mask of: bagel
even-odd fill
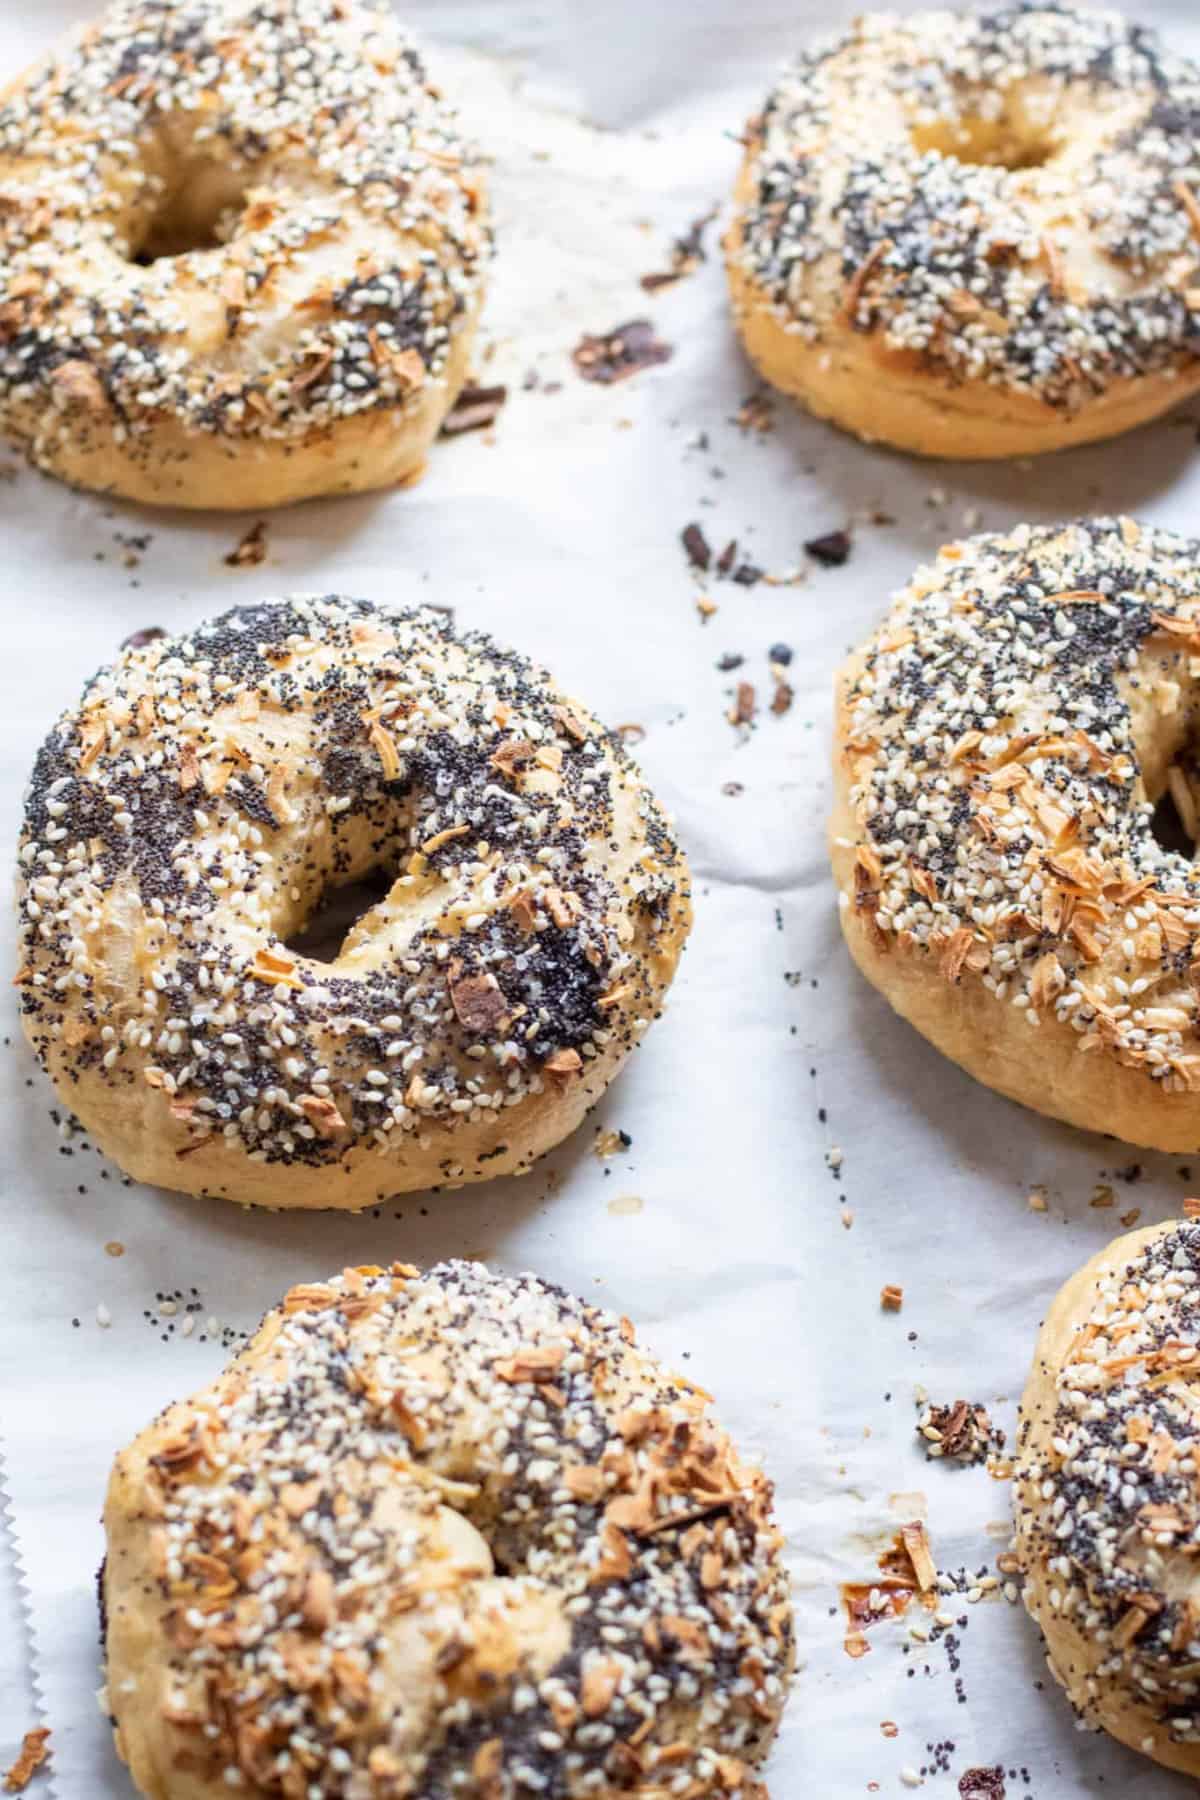
[[[1200,1366],[1200,1230],[1194,1225],[1169,1222],[1120,1237],[1065,1283],[1046,1317],[1023,1398],[1014,1491],[1016,1546],[1027,1608],[1043,1632],[1051,1670],[1082,1719],[1167,1767],[1200,1777],[1200,1507],[1198,1503],[1196,1381]]]
[[[350,1270],[327,1284],[294,1288],[214,1384],[153,1422],[115,1462],[105,1510],[107,1557],[101,1587],[106,1634],[107,1694],[119,1753],[149,1800],[224,1800],[231,1788],[293,1800],[428,1800],[453,1794],[467,1800],[582,1800],[767,1798],[754,1773],[778,1727],[792,1661],[791,1610],[767,1479],[742,1463],[697,1389],[636,1346],[632,1326],[530,1276],[495,1275],[477,1263],[447,1262],[430,1269]]]
[[[1102,519],[1051,528],[1027,526],[946,546],[896,598],[882,626],[850,660],[839,679],[832,854],[843,930],[857,965],[899,1012],[945,1053],[986,1084],[1051,1116],[1143,1146],[1191,1151],[1200,1143],[1200,874],[1191,856],[1158,840],[1154,804],[1169,791],[1195,838],[1200,780],[1190,759],[1200,693],[1200,545],[1129,520]]]
[[[0,106],[0,427],[23,443],[35,465],[71,483],[140,501],[189,507],[264,508],[315,496],[377,488],[414,478],[466,376],[489,240],[480,162],[428,80],[419,54],[373,0],[121,0],[10,86]]]
[[[26,1033],[64,1101],[108,1155],[137,1180],[277,1207],[361,1208],[397,1192],[521,1172],[580,1123],[659,1010],[690,924],[687,867],[657,806],[621,745],[527,660],[428,611],[388,614],[361,600],[300,598],[232,610],[187,634],[126,648],[54,727],[38,756],[26,803],[17,888],[22,961],[17,978]],[[326,962],[287,949],[331,891],[377,871],[393,884]]]
[[[1116,434],[1160,414],[1200,386],[1200,71],[1162,47],[1153,33],[1114,12],[1034,3],[981,15],[944,11],[867,15],[806,53],[786,72],[750,126],[725,248],[736,324],[749,357],[767,380],[851,433],[925,455],[983,459],[1048,451]]]

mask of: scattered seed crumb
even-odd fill
[[[39,1769],[48,1761],[50,1755],[49,1742],[52,1733],[48,1728],[38,1727],[26,1732],[17,1758],[7,1772],[4,1779],[5,1791],[16,1793],[23,1792]]]
[[[689,568],[696,574],[711,574],[717,580],[731,579],[735,584],[745,587],[754,586],[764,580],[775,582],[764,570],[748,560],[738,558],[738,539],[730,539],[714,559],[713,548],[699,522],[691,521],[680,530],[680,536]]]
[[[884,1311],[901,1312],[903,1304],[903,1288],[894,1284],[885,1284],[880,1293],[880,1305]]]
[[[454,405],[441,426],[441,436],[451,437],[486,428],[494,424],[508,398],[508,387],[502,384],[486,385],[467,384],[461,391]]]
[[[617,1155],[631,1146],[632,1138],[624,1131],[617,1129],[598,1131],[592,1147],[593,1154],[602,1161]]]
[[[743,561],[733,569],[731,578],[735,584],[745,587],[751,587],[768,578],[763,570],[756,565]]]
[[[690,567],[701,572],[709,570],[712,558],[711,548],[700,524],[694,521],[687,524],[679,535]]]
[[[639,283],[646,292],[653,292],[672,285],[693,273],[707,258],[704,237],[705,231],[717,216],[719,208],[714,206],[708,212],[693,220],[685,233],[675,239],[670,252],[670,265],[667,270],[643,275]]]
[[[762,580],[767,586],[776,588],[800,586],[808,580],[808,570],[802,566],[796,566],[778,573],[766,572],[762,573]]]
[[[140,566],[143,554],[153,540],[151,534],[129,534],[118,531],[113,534],[113,542],[121,549],[121,565],[127,569],[134,569]]]
[[[1007,1800],[1003,1766],[996,1765],[992,1767],[977,1767],[966,1770],[957,1783],[960,1800]]]
[[[122,1257],[125,1253],[126,1246],[119,1240],[111,1240],[105,1243],[104,1248],[106,1255],[112,1258],[117,1258]]]
[[[262,563],[267,553],[267,529],[265,520],[260,520],[250,527],[235,547],[224,558],[225,563],[232,567],[252,567]]]
[[[735,701],[727,716],[730,724],[737,726],[750,725],[754,719],[756,711],[756,692],[753,684],[743,681],[737,684]]]
[[[623,1195],[610,1200],[607,1204],[607,1211],[614,1216],[634,1216],[641,1213],[644,1209],[644,1201],[641,1197],[634,1195]]]
[[[1028,1194],[1027,1203],[1029,1210],[1042,1213],[1048,1212],[1048,1202],[1047,1191],[1044,1186],[1035,1185]]]
[[[817,536],[805,542],[804,547],[807,554],[823,567],[835,567],[844,565],[849,559],[853,542],[845,528]]]
[[[634,319],[604,334],[596,335],[585,334],[572,353],[572,361],[579,375],[587,381],[607,385],[628,378],[643,369],[664,363],[673,355],[672,347],[657,337],[649,319]]]
[[[103,1329],[108,1329],[112,1323],[112,1315],[108,1307],[102,1303],[98,1303],[96,1310],[96,1317],[98,1326]]]
[[[735,422],[743,433],[755,432],[762,436],[773,430],[775,421],[772,396],[765,390],[758,390],[745,399],[735,417]]]
[[[989,1455],[1002,1449],[1005,1442],[1005,1433],[994,1425],[985,1407],[962,1400],[944,1405],[925,1405],[920,1408],[916,1429],[928,1460],[949,1459],[966,1467],[985,1463]]]

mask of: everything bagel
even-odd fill
[[[488,239],[481,167],[406,38],[372,0],[118,0],[101,18],[11,85],[0,108],[0,426],[23,442],[36,465],[73,483],[141,500],[191,507],[268,507],[316,495],[376,488],[414,476],[466,376]]]
[[[1159,841],[1153,828],[1154,806],[1166,792],[1176,796],[1180,817],[1200,837],[1193,746],[1200,704],[1200,545],[1130,520],[1101,519],[1053,528],[1026,526],[949,545],[900,592],[881,627],[842,672],[838,690],[833,861],[844,934],[859,967],[915,1027],[983,1082],[1047,1114],[1148,1147],[1193,1151],[1200,1143],[1200,874],[1190,854]]]
[[[1200,1776],[1200,1595],[1196,1552],[1200,1544],[1195,1387],[1200,1357],[1200,1227],[1171,1221],[1117,1239],[1072,1276],[1055,1298],[1042,1328],[1022,1402],[1014,1497],[1017,1554],[1025,1578],[1024,1602],[1044,1634],[1049,1668],[1082,1719],[1168,1767]]]
[[[1050,450],[1117,433],[1157,415],[1200,387],[1200,72],[1117,12],[1032,3],[983,14],[945,12],[863,15],[841,37],[815,45],[786,73],[750,126],[726,251],[735,317],[748,354],[768,380],[857,435],[929,455],[977,459]]]
[[[779,1722],[792,1660],[791,1611],[768,1481],[743,1463],[692,1384],[668,1373],[636,1345],[631,1326],[529,1276],[506,1277],[463,1262],[429,1269],[349,1270],[335,1281],[294,1289],[215,1384],[160,1416],[116,1461],[106,1507],[107,1696],[120,1753],[149,1800],[223,1800],[231,1788],[296,1800],[511,1799],[537,1793],[558,1800],[767,1800],[755,1773]]]
[[[66,1103],[128,1174],[166,1187],[276,1206],[360,1208],[394,1192],[521,1171],[579,1123],[658,1012],[690,923],[686,865],[659,810],[621,745],[533,665],[477,633],[458,637],[435,612],[387,614],[360,600],[300,598],[234,610],[184,636],[155,638],[99,673],[45,741],[27,798],[18,901],[24,958],[18,976],[26,1032]],[[327,963],[288,950],[328,892],[378,870],[392,885]]]

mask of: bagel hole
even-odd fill
[[[322,963],[334,963],[341,953],[348,935],[364,916],[387,897],[395,877],[380,867],[358,880],[331,887],[323,893],[316,908],[299,931],[288,938],[286,947],[297,955]]]
[[[957,121],[935,120],[910,127],[910,140],[919,154],[934,152],[966,165],[1002,167],[1013,172],[1043,167],[1054,155],[1057,147],[1049,136],[1030,130],[1022,130],[1009,121],[993,121],[967,115]]]
[[[1190,762],[1172,764],[1167,771],[1167,784],[1154,806],[1151,822],[1152,835],[1163,849],[1193,861],[1200,838],[1200,769]]]
[[[246,175],[221,164],[191,162],[165,181],[155,202],[142,220],[129,251],[129,260],[142,267],[195,252],[216,249],[231,241],[246,200]]]

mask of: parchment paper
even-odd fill
[[[899,1625],[877,1628],[861,1662],[845,1656],[838,1582],[867,1577],[897,1524],[925,1513],[940,1568],[987,1572],[1006,1545],[1007,1483],[923,1460],[914,1437],[914,1390],[985,1403],[1009,1434],[1036,1327],[1054,1287],[1139,1208],[1141,1223],[1169,1215],[1200,1182],[1200,1168],[1059,1128],[1000,1100],[939,1059],[854,974],[840,943],[824,848],[832,671],[916,562],[962,531],[1109,508],[1194,530],[1196,422],[1177,418],[1118,443],[1022,467],[935,466],[866,448],[777,404],[767,436],[732,422],[755,384],[731,337],[713,228],[708,263],[680,284],[647,296],[638,277],[667,267],[670,241],[729,190],[741,125],[790,47],[851,9],[753,0],[611,0],[607,6],[415,0],[408,14],[437,44],[435,66],[493,150],[500,247],[479,374],[512,390],[495,431],[439,445],[426,480],[407,493],[311,506],[269,519],[267,562],[242,571],[222,562],[248,521],[147,513],[74,495],[21,469],[0,490],[5,556],[0,708],[0,801],[5,855],[17,833],[20,791],[42,733],[129,630],[187,625],[237,600],[333,588],[398,602],[432,598],[544,660],[611,722],[644,726],[640,758],[676,817],[696,874],[697,926],[667,1013],[592,1121],[533,1175],[350,1219],[271,1216],[135,1188],[55,1127],[53,1096],[22,1048],[9,998],[0,1096],[5,1292],[0,1328],[7,1479],[28,1589],[36,1679],[56,1746],[50,1790],[61,1800],[122,1800],[130,1794],[92,1695],[100,1680],[92,1578],[103,1551],[98,1514],[110,1457],[160,1406],[205,1382],[223,1362],[222,1331],[249,1329],[290,1283],[361,1261],[471,1254],[540,1272],[630,1314],[653,1346],[715,1392],[723,1418],[774,1475],[795,1578],[801,1669],[769,1780],[776,1800],[903,1792],[906,1774],[951,1797],[968,1768],[1003,1764],[1009,1800],[1107,1794],[1166,1800],[1189,1786],[1073,1726],[1022,1611],[998,1598],[946,1602],[968,1624],[925,1646]],[[642,315],[674,346],[671,361],[610,389],[583,384],[568,360],[577,339]],[[689,520],[775,576],[807,568],[802,585],[708,583],[717,612],[704,624],[678,535]],[[85,9],[72,0],[0,15],[0,67],[11,69]],[[0,1690],[5,1746],[32,1721],[12,1630]],[[850,563],[820,570],[800,550],[804,539],[850,524]],[[767,651],[791,646],[792,710],[773,717]],[[1200,51],[1200,27],[1184,3],[1138,9]],[[725,720],[734,680],[756,684],[760,716],[748,735]],[[631,1148],[605,1163],[590,1152],[597,1127],[629,1133]],[[880,1311],[885,1282],[905,1288],[901,1314]]]

